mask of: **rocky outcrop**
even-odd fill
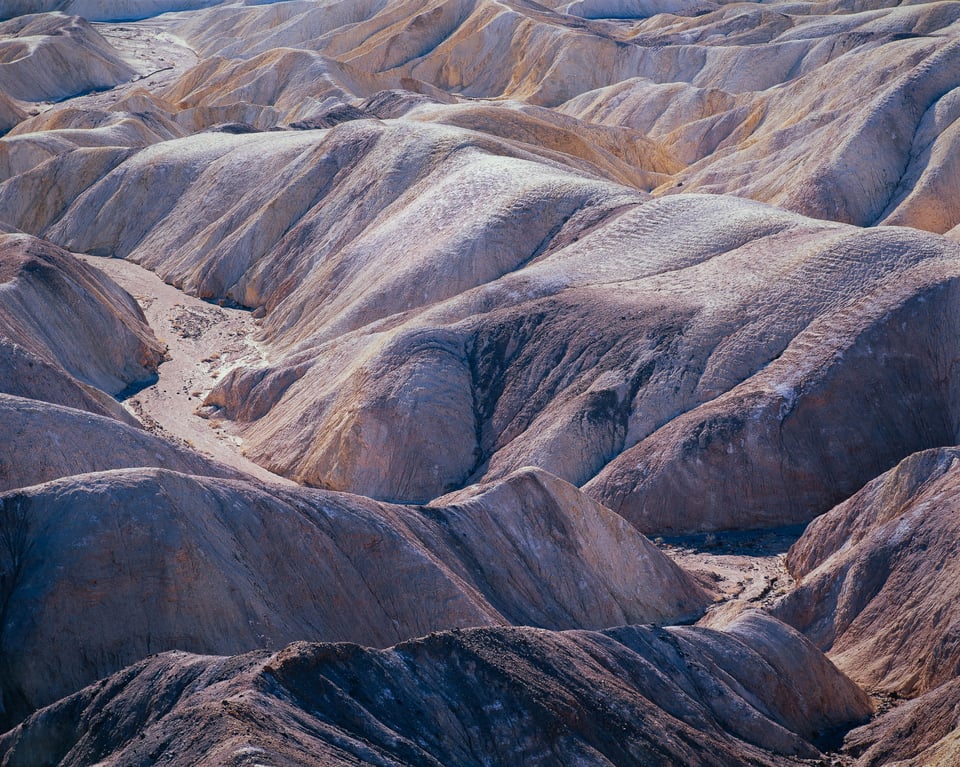
[[[180,474],[160,469],[134,469],[82,475],[2,495],[3,521],[25,519],[18,579],[3,605],[4,699],[8,701],[5,723],[151,653],[171,649],[223,654],[278,647],[296,639],[341,640],[383,646],[437,629],[516,622],[555,628],[584,628],[695,617],[710,599],[700,586],[621,519],[562,482],[539,472],[523,472],[469,502],[425,509],[380,504],[360,497]]]
[[[607,632],[550,632],[527,628],[493,628],[435,634],[378,652],[351,645],[294,644],[273,655],[257,654],[227,658],[170,653],[152,657],[41,711],[0,739],[0,751],[9,767],[43,763],[73,765],[107,762],[199,763],[254,758],[262,762],[336,765],[357,763],[416,765],[516,763],[531,765],[625,765],[663,763],[698,765],[791,765],[819,755],[812,742],[821,733],[862,720],[870,710],[866,698],[799,635],[770,618],[754,613],[743,617],[724,631],[630,627]],[[794,688],[779,674],[803,668],[804,675]]]
[[[805,633],[862,686],[904,696],[920,695],[960,676],[960,659],[956,651],[955,603],[958,597],[956,575],[957,510],[960,498],[960,452],[955,447],[916,453],[814,522],[788,554],[787,566],[800,583],[775,607],[775,614]]]
[[[133,422],[133,420],[111,396],[153,377],[164,351],[148,326],[137,303],[106,276],[51,244],[18,232],[0,235],[0,392],[41,400]]]

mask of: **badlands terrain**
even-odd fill
[[[541,0],[0,0],[0,765],[624,765],[960,765],[960,3],[883,0]]]

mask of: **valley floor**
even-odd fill
[[[960,2],[652,0],[12,0],[0,4],[0,766],[110,765],[614,765],[916,767],[960,764],[960,189]]]

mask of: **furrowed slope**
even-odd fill
[[[711,597],[626,522],[561,481],[537,471],[521,472],[469,502],[422,509],[382,504],[361,497],[181,474],[162,469],[127,469],[71,477],[7,493],[0,497],[0,525],[13,543],[0,553],[4,582],[0,636],[5,726],[11,726],[27,713],[151,653],[171,649],[223,653],[280,647],[295,639],[346,640],[380,647],[437,629],[516,622],[555,628],[599,628],[633,622],[666,622],[696,617]]]
[[[535,765],[609,765],[668,762],[695,765],[793,765],[820,754],[811,743],[820,732],[861,720],[870,710],[866,697],[833,669],[804,638],[769,617],[750,613],[721,632],[701,629],[632,627],[606,632],[549,632],[526,628],[499,628],[435,634],[378,652],[349,645],[294,644],[276,654],[218,658],[173,653],[153,657],[38,713],[0,740],[10,767],[43,761],[71,765],[97,761],[214,764],[252,757],[273,763],[472,765],[513,762]],[[784,672],[797,679],[795,687],[783,683]]]
[[[675,195],[653,200],[638,192],[576,172],[558,155],[458,128],[405,121],[361,119],[314,132],[195,135],[138,150],[76,198],[43,233],[73,250],[132,258],[194,294],[240,302],[265,314],[261,340],[272,349],[268,366],[234,371],[207,399],[208,414],[233,420],[255,461],[298,482],[414,503],[533,464],[580,486],[645,530],[687,530],[786,524],[809,520],[915,450],[954,443],[957,431],[950,380],[958,248],[947,240],[902,228],[867,230],[812,220],[755,203],[714,196]],[[18,214],[19,176],[0,187],[0,212],[23,226],[42,223]],[[847,407],[865,389],[875,393],[859,413]],[[854,452],[840,465],[832,459],[840,448]]]

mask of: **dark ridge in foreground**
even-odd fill
[[[528,628],[491,628],[438,633],[379,651],[348,644],[294,644],[273,655],[258,653],[230,658],[169,653],[151,657],[37,713],[0,740],[5,767],[173,764],[293,764],[415,766],[514,764],[554,766],[682,764],[692,766],[797,765],[821,755],[813,743],[822,734],[866,718],[870,711],[869,700],[803,637],[767,615],[748,612],[725,629],[628,627],[602,632],[553,632]]]
[[[378,648],[441,629],[514,623],[561,629],[689,620],[701,612],[711,598],[695,581],[619,517],[560,480],[536,469],[518,472],[474,499],[427,510],[387,504],[352,495],[184,474],[146,467],[84,474],[0,495],[0,532],[17,531],[17,546],[0,549],[0,573],[10,573],[0,604],[0,730],[12,727],[30,712],[150,654],[175,649],[201,653],[236,654],[260,648],[277,649],[295,640],[350,641]]]

